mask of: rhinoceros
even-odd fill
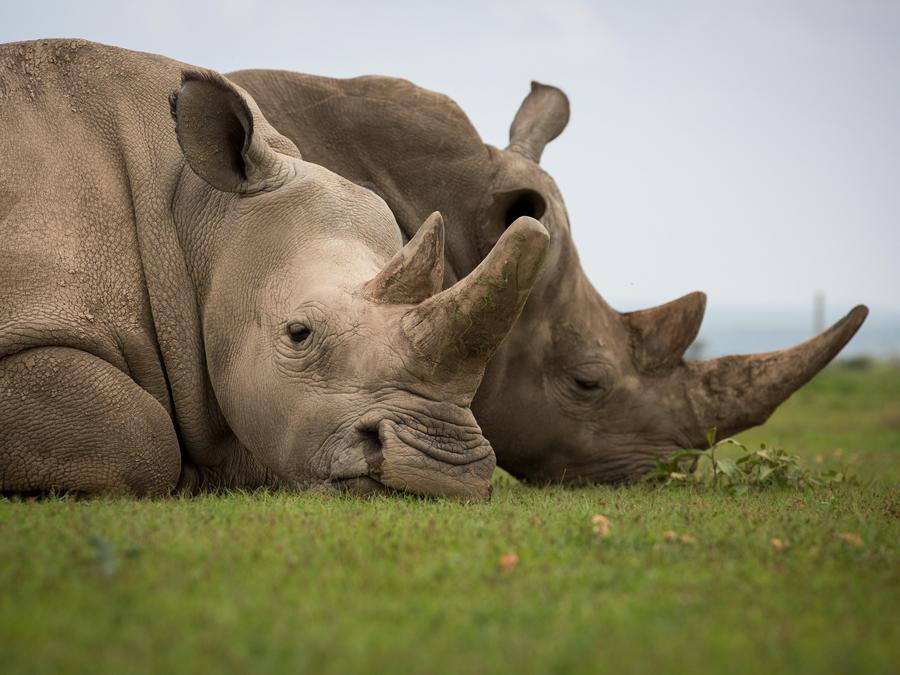
[[[580,265],[563,200],[554,180],[538,165],[545,145],[563,131],[569,119],[569,101],[560,89],[535,82],[512,120],[508,147],[502,150],[484,143],[462,110],[449,98],[395,78],[370,76],[339,80],[283,71],[247,70],[227,75],[251,93],[274,126],[297,143],[306,157],[383,196],[408,239],[431,208],[442,210],[448,225],[446,285],[469,272],[484,258],[501,235],[521,215],[539,218],[552,236],[547,260],[519,321],[490,362],[472,409],[496,452],[499,465],[516,476],[536,482],[616,482],[633,479],[654,465],[656,458],[680,448],[706,448],[708,430],[715,427],[722,436],[763,423],[776,407],[823,368],[858,330],[868,311],[861,305],[821,335],[791,349],[764,354],[731,356],[703,362],[685,362],[684,354],[697,335],[705,311],[705,294],[696,292],[657,307],[623,314],[613,309],[590,284]]]
[[[538,220],[520,218],[472,274],[442,291],[444,231],[440,214],[431,214],[404,247],[394,216],[380,197],[301,157],[293,143],[272,129],[250,96],[218,74],[159,57],[80,41],[46,41],[0,45],[0,491],[118,492],[153,495],[223,486],[346,489],[364,492],[392,488],[421,494],[476,498],[488,496],[495,459],[469,408],[489,357],[517,317],[539,269],[550,238]]]

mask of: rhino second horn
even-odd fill
[[[562,133],[569,120],[570,110],[568,98],[559,88],[532,81],[530,92],[521,105],[510,127],[510,142],[506,149],[528,158],[537,163],[539,162],[545,145]]]
[[[381,272],[365,284],[365,290],[369,297],[380,302],[395,304],[417,304],[439,292],[442,287],[444,268],[444,244],[445,234],[443,218],[439,212],[434,212],[429,216],[410,241],[394,255]]]
[[[539,221],[529,217],[520,217],[507,229],[485,259],[467,276],[451,287],[432,297],[411,310],[403,318],[404,331],[420,355],[431,362],[437,370],[481,374],[488,359],[507,334],[518,317],[540,271],[549,241],[547,230]]]
[[[633,337],[632,355],[636,366],[643,372],[650,372],[674,367],[680,363],[685,352],[695,339],[698,333],[704,316],[706,305],[706,295],[701,292],[694,292],[668,303],[644,310],[622,314]]]
[[[716,427],[719,437],[725,437],[765,422],[777,406],[808,381],[830,362],[856,333],[868,315],[868,309],[862,304],[853,309],[842,319],[825,331],[807,341],[789,349],[745,356],[728,356],[701,362],[689,362],[684,365],[687,380],[684,384],[696,418],[695,428],[690,431],[694,447],[706,447],[705,430]]]

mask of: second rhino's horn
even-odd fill
[[[382,270],[365,285],[365,291],[371,298],[380,302],[396,304],[418,304],[441,290],[444,271],[444,243],[445,235],[443,218],[440,213],[434,212],[429,216],[410,241],[396,253]]]
[[[547,230],[538,220],[523,216],[510,225],[484,260],[467,276],[451,287],[429,298],[403,316],[403,329],[418,353],[431,363],[437,371],[481,375],[488,359],[506,335],[518,317],[541,268],[549,241]]]
[[[704,316],[706,304],[706,295],[701,292],[694,292],[667,303],[648,309],[622,314],[632,335],[632,353],[636,366],[645,373],[673,367],[681,362],[682,357],[697,336]]]

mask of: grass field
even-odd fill
[[[737,496],[710,487],[535,489],[499,477],[492,503],[472,505],[410,498],[327,498],[319,495],[247,494],[155,501],[117,500],[0,502],[0,672],[169,672],[173,671],[459,673],[520,672],[660,672],[697,673],[898,672],[900,641],[900,369],[884,365],[865,370],[830,368],[781,408],[767,425],[741,438],[785,445],[813,468],[845,466],[860,482],[806,490],[765,490]],[[591,530],[595,513],[610,519],[606,538]]]

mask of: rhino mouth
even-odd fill
[[[495,465],[495,454],[468,409],[447,406],[440,409],[440,416],[378,411],[371,411],[359,419],[353,427],[358,437],[351,450],[354,461],[342,463],[346,470],[333,471],[330,482],[340,489],[357,494],[370,494],[394,490],[422,495],[472,499],[487,499],[491,493],[490,481]]]

